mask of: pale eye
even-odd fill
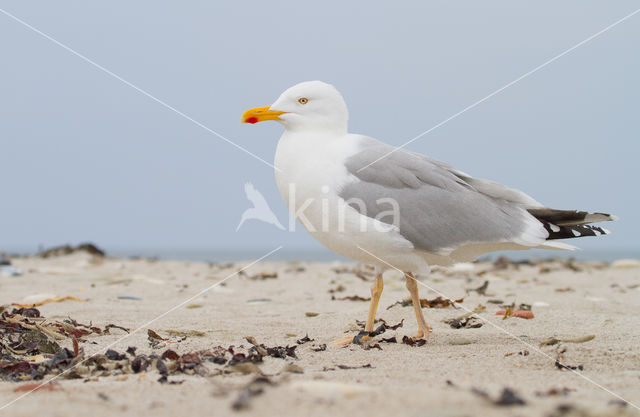
[[[309,100],[307,98],[303,97],[302,97],[298,99],[298,102],[303,105],[307,104]]]

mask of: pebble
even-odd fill
[[[462,337],[454,337],[456,338],[452,338],[449,342],[450,345],[468,345],[472,343],[472,342],[470,339]]]
[[[297,365],[293,364],[286,364],[288,365],[284,366],[280,372],[285,372],[301,374],[305,372],[304,371],[303,368]]]

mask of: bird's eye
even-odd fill
[[[302,97],[298,99],[298,102],[303,105],[307,104],[309,100],[307,98],[303,97]]]

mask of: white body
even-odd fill
[[[390,267],[366,252],[370,252],[391,264],[406,271],[424,271],[429,268],[423,253],[413,250],[413,244],[403,237],[395,227],[362,215],[338,196],[340,189],[350,181],[357,180],[345,170],[344,161],[358,149],[358,136],[349,134],[329,137],[325,134],[306,134],[301,137],[300,133],[293,135],[286,131],[279,141],[275,157],[276,179],[279,190],[292,213],[296,212],[306,205],[300,216],[300,222],[314,238],[329,249],[343,256],[366,263],[375,264],[386,270]],[[362,227],[362,222],[366,223],[366,227]]]

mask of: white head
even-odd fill
[[[254,123],[267,120],[275,120],[284,125],[287,130],[294,131],[323,131],[341,134],[347,133],[348,111],[343,97],[332,85],[319,81],[308,81],[296,85],[288,89],[270,106],[247,110],[242,117],[242,121],[246,123]]]

